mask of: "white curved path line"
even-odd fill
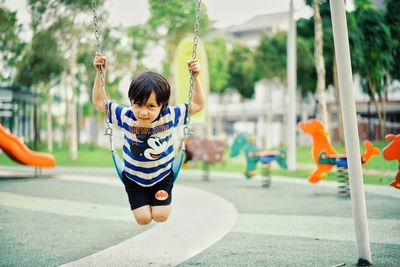
[[[150,229],[119,244],[89,256],[61,266],[174,266],[194,256],[207,248],[220,239],[232,229],[235,223],[237,216],[236,208],[229,202],[215,195],[202,190],[178,185],[174,187],[173,204],[173,210],[168,222],[158,224]]]

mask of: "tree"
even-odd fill
[[[136,71],[140,71],[145,69],[143,62],[144,57],[145,59],[146,53],[146,49],[150,43],[155,42],[154,32],[150,26],[144,25],[138,25],[130,27],[127,30],[128,37],[131,39],[131,48],[133,51],[133,57],[135,61],[133,65]]]
[[[235,43],[231,52],[231,57],[230,57],[228,70],[229,74],[229,83],[230,87],[237,89],[243,98],[251,98],[254,94],[254,86],[256,79],[255,74],[255,70],[254,57],[252,52],[247,46],[237,43]]]
[[[18,64],[18,71],[15,80],[16,83],[23,86],[31,86],[38,85],[42,83],[47,83],[59,77],[63,70],[63,66],[64,62],[58,47],[57,42],[50,29],[49,31],[40,32],[33,36],[30,47],[26,50],[25,50],[21,60]]]
[[[385,24],[383,14],[379,11],[375,9],[369,1],[365,0],[361,1],[356,1],[356,13],[357,23],[363,35],[363,46],[364,64],[360,67],[360,72],[362,76],[362,85],[364,90],[370,97],[374,104],[380,124],[380,131],[379,138],[383,138],[385,131],[385,114],[384,110],[385,92],[386,87],[384,82],[387,72],[391,69],[391,65],[393,60],[391,53],[391,40],[389,28]],[[378,98],[382,103],[382,108],[379,107]]]
[[[337,109],[338,119],[338,138],[343,144],[343,129],[341,109],[339,93],[339,87],[337,74],[335,53],[333,39],[332,26],[329,2],[327,1],[320,1],[319,3],[320,13],[322,21],[323,39],[323,51],[326,73],[326,85],[333,85],[335,96],[335,101]],[[363,60],[361,40],[362,36],[355,19],[354,13],[348,13],[346,14],[347,20],[351,56],[351,60],[353,72],[358,72]],[[313,27],[314,22],[312,18],[308,19],[300,19],[297,23],[297,30],[299,38],[303,38],[307,44],[311,42],[315,42]],[[304,81],[307,79],[299,79],[299,85],[303,86],[302,88],[306,88],[303,84],[304,82],[309,83],[314,83],[314,78],[316,81],[315,70],[309,73],[310,81]],[[303,63],[297,67],[304,69]],[[303,77],[303,74],[299,72],[298,77]],[[311,1],[306,2],[311,6]],[[303,62],[300,58],[298,62]],[[310,90],[312,94],[315,90]],[[301,51],[299,47],[297,52]]]
[[[255,52],[256,80],[264,79],[268,79],[277,78],[284,82],[286,81],[286,44],[287,40],[286,33],[278,33],[277,35],[271,36],[264,35],[261,40],[260,43]]]
[[[20,40],[19,35],[22,25],[18,24],[16,16],[16,12],[12,12],[4,7],[0,6],[0,59],[1,57],[0,66],[0,83],[5,82],[10,82],[11,78],[13,75],[12,73],[14,69],[19,55],[20,55],[25,44]]]
[[[392,57],[394,61],[392,66],[390,70],[390,74],[393,79],[400,80],[400,15],[399,17],[400,11],[400,1],[396,0],[387,0],[386,5],[386,12],[384,17],[386,24],[389,28],[391,35],[392,47],[391,51]]]
[[[320,115],[322,116],[322,121],[325,127],[329,130],[330,126],[327,108],[326,97],[325,88],[326,90],[326,74],[324,58],[323,53],[323,38],[322,21],[319,8],[319,0],[313,0],[314,19],[315,41],[314,48],[315,64],[317,75],[317,86],[316,90],[318,97],[318,103]]]
[[[297,86],[300,91],[300,95],[304,98],[309,94],[314,94],[316,87],[316,74],[315,63],[313,53],[313,42],[310,40],[302,37],[298,35],[297,38],[297,75],[298,79]]]
[[[229,52],[226,46],[226,41],[222,39],[214,39],[206,43],[206,49],[208,60],[208,67],[210,78],[210,88],[211,92],[223,92],[227,87],[229,82],[228,65]]]
[[[322,19],[323,41],[323,50],[326,73],[326,85],[333,85],[338,121],[338,138],[341,143],[344,144],[344,137],[343,122],[341,108],[338,75],[336,63],[336,55],[334,45],[332,27],[331,15],[329,3],[328,1],[321,1],[319,6]],[[351,60],[353,72],[357,72],[362,61],[361,39],[362,35],[357,26],[354,14],[347,12],[346,16],[350,48],[351,50]]]
[[[163,71],[166,76],[170,76],[170,65],[173,59],[177,45],[183,37],[189,33],[193,33],[196,14],[195,4],[195,1],[189,1],[173,0],[165,1],[149,0],[150,14],[149,23],[155,34],[159,35],[156,38],[165,42],[166,52],[167,55]],[[199,21],[200,23],[200,30],[199,34],[201,35],[209,31],[209,19],[208,19],[206,7],[202,3]]]
[[[351,52],[350,54],[351,58],[352,69],[353,73],[359,72],[361,66],[363,61],[362,41],[362,35],[357,25],[354,13],[347,12],[346,15],[348,32],[349,40],[349,44]],[[331,40],[330,43],[332,46],[332,61],[330,65],[328,65],[332,71],[333,77],[333,83],[335,95],[335,100],[337,108],[338,120],[338,137],[340,142],[344,145],[343,115],[341,110],[340,93],[339,86],[338,73],[336,61],[336,55],[335,51],[333,47],[333,36],[331,31],[329,35]],[[330,14],[328,18],[331,18]]]
[[[31,87],[36,86],[40,89],[47,99],[47,141],[48,151],[52,152],[52,119],[51,114],[52,98],[50,94],[50,88],[54,86],[59,80],[59,78],[64,69],[64,60],[59,49],[57,42],[53,34],[51,27],[49,30],[36,33],[33,37],[31,43],[24,52],[21,60],[18,64],[17,74],[15,78],[15,84]]]
[[[92,7],[90,1],[82,0],[28,0],[28,6],[30,7],[32,15],[32,28],[34,32],[39,32],[49,28],[55,28],[54,35],[57,40],[59,48],[66,62],[61,80],[65,90],[66,106],[67,111],[66,114],[67,129],[71,160],[76,160],[78,156],[78,138],[77,109],[78,101],[77,97],[78,91],[78,81],[77,77],[79,73],[77,61],[79,45],[87,32],[88,27],[79,15],[83,14],[87,17],[92,18],[91,11]],[[97,0],[97,5],[100,7],[103,1]]]

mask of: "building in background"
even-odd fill
[[[257,143],[260,147],[271,148],[282,145],[285,141],[286,107],[287,86],[278,79],[259,81],[255,87],[255,97],[250,100],[240,101],[240,95],[231,89],[221,96],[217,95],[211,96],[209,102],[209,113],[212,124],[212,131],[214,135],[231,134],[235,131],[243,131],[257,135]],[[258,47],[263,34],[271,35],[288,30],[288,12],[279,12],[255,16],[241,24],[212,30],[206,39],[223,38],[228,42],[228,48],[234,42],[240,42],[252,48]],[[357,111],[359,118],[360,139],[377,139],[379,127],[374,105],[366,94],[362,93],[359,78],[355,75],[354,83]],[[388,100],[386,104],[388,133],[400,133],[400,82],[393,82],[388,89]],[[338,134],[337,110],[334,95],[334,90],[330,87],[327,91],[327,99],[328,111],[332,123],[330,131],[332,135],[332,140],[337,140]],[[298,115],[298,120],[304,120],[313,117],[316,109],[314,96],[309,95],[308,99],[297,99]],[[304,144],[304,138],[299,131],[299,142]]]

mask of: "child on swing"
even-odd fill
[[[125,165],[123,175],[125,187],[133,214],[138,224],[143,225],[149,224],[153,220],[157,222],[163,222],[168,219],[171,209],[171,205],[173,181],[172,164],[174,158],[173,133],[175,128],[186,123],[188,114],[193,115],[200,111],[204,106],[203,90],[199,79],[200,65],[197,59],[192,59],[187,62],[188,68],[193,74],[193,96],[189,111],[188,103],[175,106],[168,106],[170,95],[170,86],[167,80],[161,75],[152,71],[144,72],[132,81],[129,88],[128,95],[131,105],[130,107],[123,107],[111,101],[104,105],[101,83],[100,65],[105,75],[107,67],[107,58],[100,53],[96,53],[93,64],[96,69],[96,74],[92,94],[92,103],[99,111],[104,112],[108,108],[108,118],[109,122],[117,125],[123,129],[124,135],[123,156]]]

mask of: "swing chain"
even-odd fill
[[[96,1],[94,0],[92,2],[92,8],[93,20],[95,28],[95,32],[96,42],[97,49],[100,53],[101,47],[101,43],[99,30],[98,25],[98,20],[96,6]]]
[[[103,96],[103,102],[105,109],[105,115],[106,113],[105,120],[106,126],[104,135],[108,135],[109,136],[110,148],[112,152],[113,150],[113,142],[112,140],[113,130],[108,120],[109,114],[109,110],[108,106],[109,100],[106,93],[105,82],[105,74],[101,65],[99,67],[101,82],[101,88]],[[95,28],[95,34],[97,50],[100,54],[101,48],[101,44],[100,33],[98,25],[98,19],[96,7],[96,1],[94,0],[92,2],[92,7],[93,21]]]
[[[192,59],[195,59],[196,57],[198,42],[198,34],[200,26],[200,14],[201,0],[196,0],[196,6],[194,32],[193,42]],[[192,133],[192,132],[189,125],[191,120],[190,115],[190,109],[192,101],[193,95],[193,86],[194,82],[193,73],[194,72],[190,71],[189,94],[188,92],[188,113],[187,122],[183,130],[184,130],[184,138],[185,140],[187,136]]]
[[[99,67],[100,73],[101,83],[101,87],[103,95],[103,100],[105,108],[106,117],[105,120],[106,124],[105,135],[108,135],[110,140],[110,146],[112,152],[113,150],[113,145],[112,138],[113,130],[108,120],[109,113],[108,106],[109,100],[106,93],[105,82],[105,77],[102,66]],[[201,0],[196,0],[196,10],[195,21],[193,42],[192,59],[196,58],[198,42],[198,34],[200,26],[200,12]],[[188,113],[187,122],[184,128],[184,132],[185,140],[187,135],[191,134],[191,130],[189,125],[191,120],[189,112],[193,96],[193,87],[194,81],[193,77],[193,73],[191,70],[190,75],[190,83],[188,105]],[[92,7],[93,21],[95,28],[95,32],[97,51],[100,52],[101,50],[101,46],[100,33],[98,25],[98,19],[96,7],[96,1],[94,0],[92,2]]]

